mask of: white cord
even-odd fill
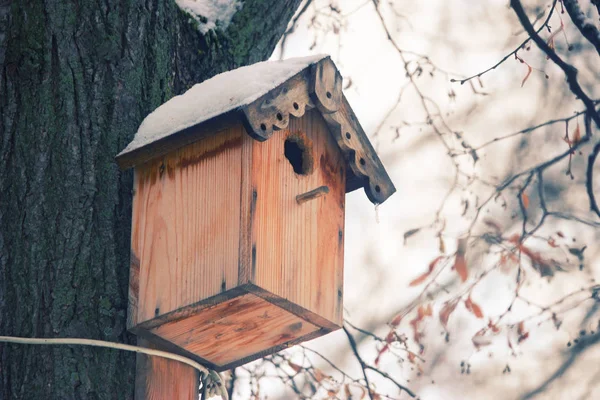
[[[78,338],[31,338],[0,336],[0,342],[16,343],[21,344],[48,345],[84,345],[109,348],[128,351],[166,358],[184,363],[196,369],[205,376],[209,374],[209,370],[197,362],[188,358],[175,354],[163,351],[136,346],[106,341]]]

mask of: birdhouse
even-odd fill
[[[329,57],[319,56],[276,62],[263,62],[217,75],[160,106],[144,120],[132,142],[116,157],[121,169],[134,168],[134,175],[128,329],[161,347],[189,357],[218,370],[228,369],[340,328],[343,320],[343,265],[345,194],[363,187],[371,202],[381,204],[396,190],[342,92],[342,77]]]

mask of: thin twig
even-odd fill
[[[475,78],[479,78],[485,74],[495,69],[520,50],[532,39],[529,37],[522,42],[519,46],[509,53],[494,65],[483,71],[464,79],[459,80],[453,79],[449,80],[452,82],[459,82],[462,86],[462,84]],[[554,0],[550,8],[550,11],[545,21],[537,30],[538,33],[546,27],[553,13],[557,0]]]
[[[540,37],[531,24],[519,0],[511,0],[510,4],[522,25],[525,30],[540,49],[565,73],[570,90],[576,96],[583,102],[590,116],[600,129],[600,116],[596,110],[594,102],[584,91],[580,85],[577,78],[578,70],[573,66],[563,61],[551,47]]]

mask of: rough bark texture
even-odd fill
[[[129,261],[132,173],[120,173],[112,157],[128,143],[144,116],[169,98],[222,71],[268,58],[300,0],[247,0],[227,30],[200,35],[192,18],[178,9],[173,0],[0,0],[0,335],[35,337],[82,337],[125,342],[136,341],[125,330]],[[121,399],[133,397],[135,356],[126,352],[85,347],[0,345],[0,399]]]

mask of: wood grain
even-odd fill
[[[135,400],[168,400],[172,399],[185,400],[198,400],[199,376],[197,370],[190,366],[177,361],[165,359],[160,357],[150,356],[138,353],[136,359]],[[138,339],[138,345],[151,348],[156,348],[145,339]]]
[[[248,137],[239,125],[137,167],[135,172],[132,237],[132,260],[139,260],[139,270],[131,269],[131,282],[135,283],[137,277],[137,294],[135,285],[130,285],[130,311],[135,314],[130,320],[130,327],[179,308],[199,301],[234,287],[238,285],[238,254],[240,223],[241,170],[242,137]]]
[[[342,322],[344,206],[345,196],[345,169],[342,156],[318,110],[310,110],[301,119],[291,119],[288,128],[279,132],[266,142],[253,142],[252,185],[256,193],[256,208],[252,218],[252,235],[256,256],[254,282],[257,286],[315,313],[340,326]],[[290,163],[284,156],[284,143],[288,135],[302,135],[313,156],[314,167],[312,174],[300,175],[295,173]],[[296,203],[296,196],[321,186],[328,186],[330,191],[327,195],[301,204]]]
[[[152,330],[152,333],[165,339],[206,360],[217,366],[222,366],[262,351],[288,342],[319,330],[320,328],[276,306],[253,294],[248,293],[231,300],[203,310],[199,313],[186,319],[164,324]]]

